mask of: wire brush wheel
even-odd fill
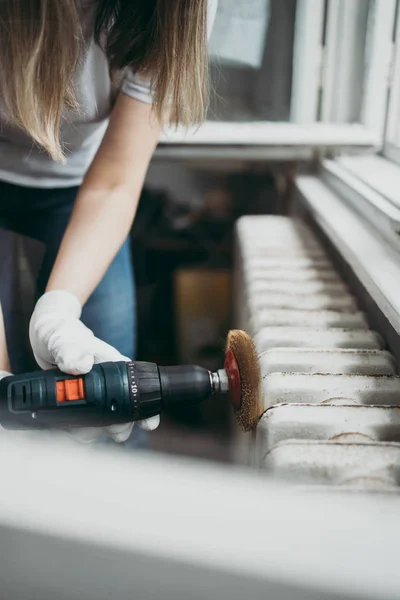
[[[226,346],[225,369],[228,375],[231,401],[238,424],[243,431],[249,431],[254,430],[263,411],[262,390],[262,378],[259,360],[254,342],[246,332],[238,330],[231,330],[228,335]]]

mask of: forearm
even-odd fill
[[[124,96],[117,106],[104,140],[80,190],[69,225],[65,234],[46,290],[65,290],[74,294],[83,304],[101,280],[105,272],[128,234],[135,215],[139,198],[149,163],[159,137],[160,126],[152,120],[150,107],[138,103],[132,116],[126,117],[126,104],[134,101]]]
[[[125,189],[108,189],[104,190],[84,189],[77,200],[70,223],[65,234],[53,269],[49,279],[46,291],[59,290],[65,290],[73,294],[84,304],[103,276],[129,232],[136,210],[137,200]]]
[[[2,309],[0,303],[0,371],[10,371],[9,359],[8,355],[4,323]]]

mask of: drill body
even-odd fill
[[[23,430],[46,429],[66,429],[82,427],[100,427],[146,419],[161,413],[167,405],[188,405],[200,403],[218,390],[218,375],[197,366],[159,367],[155,363],[139,362],[109,362],[96,365],[88,374],[80,376],[68,375],[57,370],[42,371],[7,377],[0,381],[0,425],[6,429]]]

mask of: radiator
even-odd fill
[[[238,220],[236,233],[235,274],[235,325],[248,331],[255,340],[262,370],[264,411],[254,435],[245,437],[244,448],[252,465],[274,478],[288,480],[299,486],[328,486],[335,489],[362,490],[394,494],[400,490],[400,382],[395,361],[380,334],[369,327],[368,316],[359,309],[356,297],[352,294],[321,243],[303,221],[279,216],[248,216]]]

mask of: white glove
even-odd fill
[[[45,370],[57,367],[63,372],[75,375],[87,374],[96,363],[105,362],[129,361],[130,359],[123,356],[113,347],[97,338],[80,320],[82,308],[77,298],[69,292],[63,291],[53,291],[45,294],[38,301],[31,318],[29,332],[32,349],[36,360],[40,367]],[[130,423],[101,428],[91,428],[75,429],[69,433],[84,443],[91,442],[104,433],[108,435],[118,442],[125,442],[130,436],[134,423]],[[147,431],[152,431],[158,427],[160,420],[159,415],[136,423],[138,426]]]

